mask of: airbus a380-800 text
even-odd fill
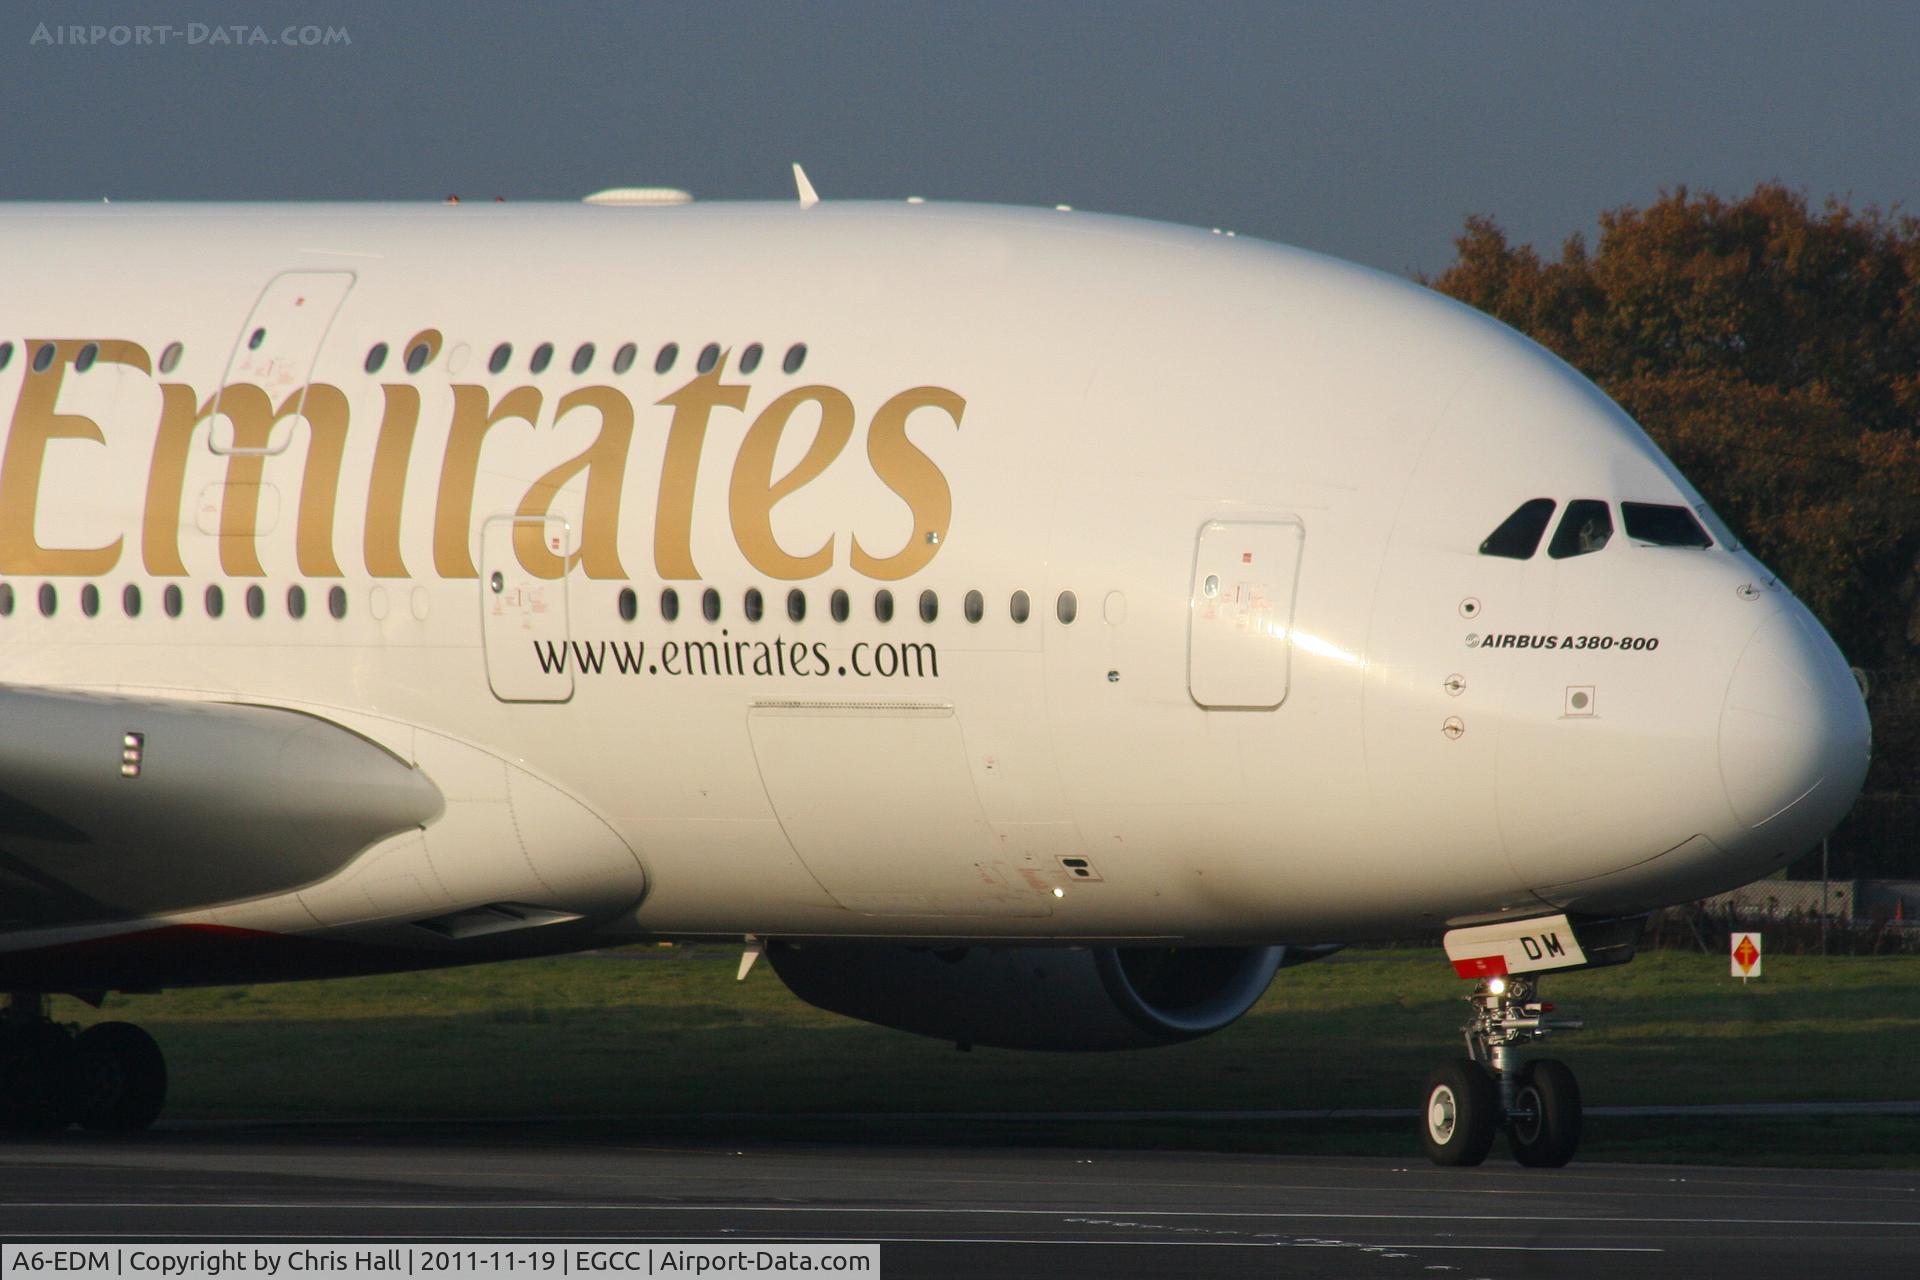
[[[1154,1046],[1214,1032],[1247,1011],[1282,968],[1355,941],[1437,933],[1473,993],[1465,1056],[1428,1080],[1424,1141],[1441,1163],[1478,1163],[1501,1127],[1522,1164],[1564,1164],[1579,1142],[1580,1094],[1564,1064],[1517,1053],[1554,1025],[1536,990],[1542,972],[1626,961],[1648,910],[1755,879],[1818,843],[1862,785],[1870,737],[1860,692],[1821,624],[1726,531],[1636,424],[1568,366],[1496,322],[1408,282],[1268,242],[1080,212],[809,200],[732,206],[14,206],[0,213],[10,263],[0,318],[0,936],[5,1120],[13,1127],[140,1128],[161,1110],[166,1067],[146,1033],[116,1021],[77,1034],[48,1016],[47,998],[453,965],[659,939],[745,942],[804,1000],[863,1020],[966,1044],[1065,1050]]]

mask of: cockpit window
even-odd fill
[[[1713,546],[1713,541],[1691,510],[1683,506],[1660,505],[1622,501],[1621,506],[1624,529],[1629,539],[1657,546],[1705,548]]]
[[[1608,505],[1600,500],[1574,500],[1569,503],[1549,545],[1548,555],[1556,559],[1570,558],[1602,550],[1613,534],[1613,524]]]
[[[1525,502],[1494,530],[1481,544],[1479,550],[1481,554],[1524,560],[1534,555],[1556,507],[1556,501],[1546,498],[1537,498]]]

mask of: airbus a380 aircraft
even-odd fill
[[[1815,844],[1854,800],[1868,760],[1869,723],[1848,666],[1811,614],[1729,536],[1646,436],[1584,378],[1511,330],[1410,283],[1274,244],[1079,212],[807,201],[792,205],[12,207],[0,215],[8,256],[0,341],[0,955],[5,1113],[15,1127],[142,1127],[161,1109],[166,1072],[151,1038],[122,1022],[75,1034],[46,1015],[46,997],[453,965],[660,938],[745,941],[805,1000],[864,1020],[963,1043],[1062,1050],[1152,1046],[1217,1031],[1248,1009],[1282,967],[1346,942],[1439,931],[1473,994],[1469,1049],[1429,1080],[1423,1133],[1436,1161],[1477,1163],[1502,1125],[1522,1164],[1564,1164],[1579,1140],[1579,1091],[1563,1064],[1516,1055],[1553,1024],[1535,990],[1541,972],[1628,960],[1645,911],[1754,879]]]

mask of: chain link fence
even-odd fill
[[[1726,953],[1734,931],[1760,931],[1770,954],[1920,954],[1920,880],[1867,879],[1822,881],[1769,879],[1689,904],[1665,909],[1653,914],[1640,941],[1643,948],[1696,948],[1711,953]]]

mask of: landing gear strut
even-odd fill
[[[1431,1160],[1443,1166],[1471,1166],[1481,1163],[1489,1152],[1496,1130],[1504,1125],[1512,1155],[1524,1167],[1561,1167],[1571,1159],[1580,1143],[1582,1104],[1574,1074],[1561,1062],[1549,1058],[1519,1064],[1515,1047],[1544,1037],[1553,1030],[1576,1030],[1584,1025],[1579,1018],[1551,1018],[1552,1005],[1539,1002],[1537,978],[1512,976],[1482,979],[1469,999],[1473,1011],[1464,1031],[1469,1057],[1446,1062],[1428,1078],[1422,1121],[1422,1141]]]
[[[0,1014],[0,1131],[15,1133],[54,1133],[74,1124],[93,1130],[123,1132],[147,1128],[158,1115],[166,1098],[167,1076],[163,1056],[153,1039],[139,1028],[124,1022],[99,1023],[79,1033],[47,1016],[45,996],[39,993],[15,993]]]

